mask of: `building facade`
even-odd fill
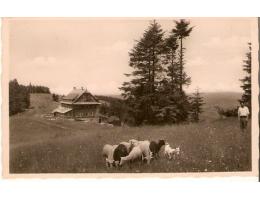
[[[60,102],[60,106],[57,108],[52,112],[55,117],[62,117],[80,119],[95,119],[97,120],[99,116],[99,109],[101,104],[88,90],[83,88],[79,89],[78,89],[74,87],[72,91],[66,96],[62,98]]]

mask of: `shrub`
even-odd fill
[[[225,109],[218,106],[214,107],[216,108],[217,112],[220,116],[221,117],[235,117],[237,116],[238,108],[231,108]]]

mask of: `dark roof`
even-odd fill
[[[82,89],[76,89],[74,88],[67,96],[63,97],[63,100],[66,100],[73,101],[77,99],[84,93],[90,93],[85,89],[86,90]]]

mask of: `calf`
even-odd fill
[[[175,148],[171,148],[169,144],[167,143],[166,142],[165,147],[164,153],[167,158],[168,156],[168,159],[172,159],[172,156],[175,154],[179,155],[180,151],[180,147]]]

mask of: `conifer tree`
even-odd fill
[[[176,26],[170,33],[167,38],[164,38],[164,33],[159,24],[155,21],[152,22],[139,40],[138,40],[129,54],[130,58],[129,64],[132,69],[132,73],[124,75],[129,76],[129,81],[124,82],[121,88],[122,94],[124,98],[131,116],[135,119],[135,124],[141,124],[145,121],[152,124],[158,123],[177,123],[187,120],[190,108],[188,96],[185,93],[182,88],[185,85],[190,85],[191,80],[184,71],[184,53],[183,40],[188,37],[193,28],[189,28],[189,23],[184,20],[180,20],[179,22],[176,22]]]
[[[243,95],[241,100],[247,104],[250,110],[251,110],[251,43],[248,43],[249,49],[249,50],[246,54],[246,59],[242,62],[244,62],[243,69],[246,73],[245,77],[239,81],[243,82],[242,83],[241,87],[244,91]]]
[[[190,78],[186,73],[184,70],[184,63],[185,65],[184,58],[184,53],[185,49],[183,45],[183,40],[190,35],[190,34],[193,29],[193,27],[189,27],[190,23],[187,21],[183,19],[179,20],[181,21],[175,21],[176,26],[175,27],[172,31],[178,39],[179,41],[179,53],[178,57],[179,71],[179,81],[178,79],[179,85],[179,89],[182,94],[183,90],[183,85],[189,85],[190,83]]]
[[[144,120],[150,123],[154,122],[154,114],[157,106],[158,92],[158,87],[161,80],[161,76],[163,69],[161,62],[161,56],[163,52],[163,37],[164,33],[159,24],[154,20],[145,31],[142,37],[136,44],[129,54],[130,58],[130,62],[129,63],[133,70],[132,74],[124,74],[132,79],[128,82],[124,82],[122,87],[120,88],[123,92],[123,96],[130,107],[135,118],[137,124],[141,124]]]
[[[166,74],[168,79],[169,87],[169,92],[172,93],[176,91],[178,84],[178,79],[179,69],[176,57],[177,57],[176,52],[178,48],[177,37],[174,35],[176,34],[171,33],[168,38],[165,39],[164,54],[164,58],[163,62],[166,67]]]
[[[175,21],[175,28],[170,32],[169,37],[165,39],[164,56],[164,64],[166,67],[166,78],[164,82],[164,87],[165,93],[164,98],[168,99],[163,101],[168,103],[167,105],[161,107],[161,115],[168,119],[164,119],[169,123],[176,123],[181,122],[187,120],[189,113],[189,109],[190,105],[189,104],[188,97],[183,89],[183,85],[189,85],[191,82],[191,78],[187,76],[186,72],[184,70],[184,52],[185,48],[183,46],[183,40],[190,35],[193,28],[189,28],[189,22],[183,20]]]
[[[192,97],[190,97],[190,110],[191,120],[195,122],[199,122],[200,118],[199,119],[199,115],[203,112],[202,107],[204,103],[203,96],[202,98],[200,91],[199,93],[199,89],[196,89],[195,94],[194,92]]]

